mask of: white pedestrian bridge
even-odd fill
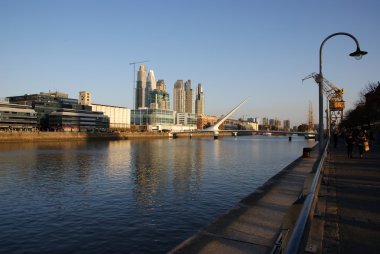
[[[290,135],[295,134],[300,135],[315,134],[313,135],[317,134],[313,132],[305,132],[289,131],[285,131],[263,130],[219,130],[220,125],[225,121],[242,105],[249,99],[247,98],[241,102],[233,109],[226,115],[213,125],[205,129],[193,131],[172,131],[171,134],[176,135],[174,134],[181,133],[190,133],[188,134],[194,133],[207,132],[211,132],[214,134],[214,138],[218,138],[219,132],[229,132],[236,136],[238,132],[253,133],[266,135],[273,134],[277,134]]]

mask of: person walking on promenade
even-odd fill
[[[359,154],[360,158],[363,158],[364,150],[364,142],[367,140],[365,135],[363,131],[360,131],[356,138],[357,144],[359,150]]]
[[[353,136],[353,132],[352,131],[348,131],[347,135],[346,136],[345,140],[347,147],[347,157],[349,158],[353,158],[353,149],[355,142],[355,140]]]
[[[369,146],[371,150],[376,151],[376,133],[373,131],[375,130],[369,129],[369,135],[368,133],[369,142]]]
[[[338,140],[338,132],[336,129],[333,134],[333,138],[334,148],[338,147],[337,146]]]

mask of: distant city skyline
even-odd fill
[[[237,118],[244,116],[289,119],[292,126],[307,122],[308,102],[312,101],[316,119],[318,119],[318,91],[316,83],[311,79],[301,83],[302,78],[313,72],[318,72],[318,54],[321,41],[334,32],[347,32],[353,34],[359,41],[362,49],[369,52],[361,61],[356,61],[347,55],[356,49],[354,43],[349,38],[337,37],[326,43],[323,54],[324,74],[327,79],[345,90],[346,111],[354,107],[359,98],[359,94],[369,82],[379,82],[380,54],[380,34],[378,30],[380,2],[373,0],[356,1],[350,0],[340,0],[334,1],[322,0],[317,3],[292,1],[282,2],[235,1],[220,0],[179,2],[175,1],[116,1],[84,0],[50,1],[46,0],[24,1],[2,0],[0,4],[0,28],[2,32],[0,43],[0,97],[37,93],[43,91],[63,91],[76,98],[78,91],[91,91],[93,98],[97,103],[134,108],[134,89],[135,84],[132,62],[145,61],[146,71],[154,70],[155,80],[165,80],[169,94],[176,79],[191,80],[194,86],[201,82],[207,94],[205,115],[223,115],[245,97],[251,98],[232,117]],[[142,11],[153,15],[141,15]]]

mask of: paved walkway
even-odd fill
[[[282,225],[289,208],[298,198],[303,191],[305,179],[309,176],[316,159],[317,148],[313,150],[310,158],[302,158],[296,161],[278,174],[270,179],[265,185],[261,187],[248,197],[239,202],[237,206],[226,214],[218,218],[195,235],[176,247],[171,253],[221,253],[225,254],[232,253],[270,253],[275,244],[277,238],[282,229]]]
[[[380,253],[380,151],[371,151],[366,154],[364,159],[360,159],[357,150],[355,150],[354,158],[347,158],[345,145],[341,139],[337,148],[331,147],[327,157],[325,171],[320,191],[320,196],[306,249],[311,253]],[[292,214],[297,214],[293,204],[314,176],[310,172],[316,160],[316,151],[313,151],[311,158],[301,158],[274,177],[252,194],[238,203],[236,207],[218,218],[199,232],[176,247],[171,253],[270,253],[280,232],[295,220]]]
[[[328,162],[329,163],[327,176],[325,181],[326,208],[324,217],[325,221],[323,243],[323,253],[380,253],[380,151],[371,151],[366,154],[364,159],[360,159],[357,150],[354,150],[354,159],[347,158],[345,147],[342,139],[336,148],[331,147]]]

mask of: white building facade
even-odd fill
[[[105,105],[97,104],[91,104],[92,108],[92,111],[97,111],[102,112],[110,118],[110,128],[113,129],[125,129],[130,128],[130,124],[131,110],[127,108],[123,107]]]
[[[79,94],[79,104],[91,106],[93,112],[94,111],[103,112],[104,114],[105,115],[109,117],[110,123],[110,129],[120,129],[118,130],[126,129],[130,128],[131,120],[131,110],[125,107],[114,106],[98,104],[93,104],[91,101],[91,93],[87,91],[81,91]]]

